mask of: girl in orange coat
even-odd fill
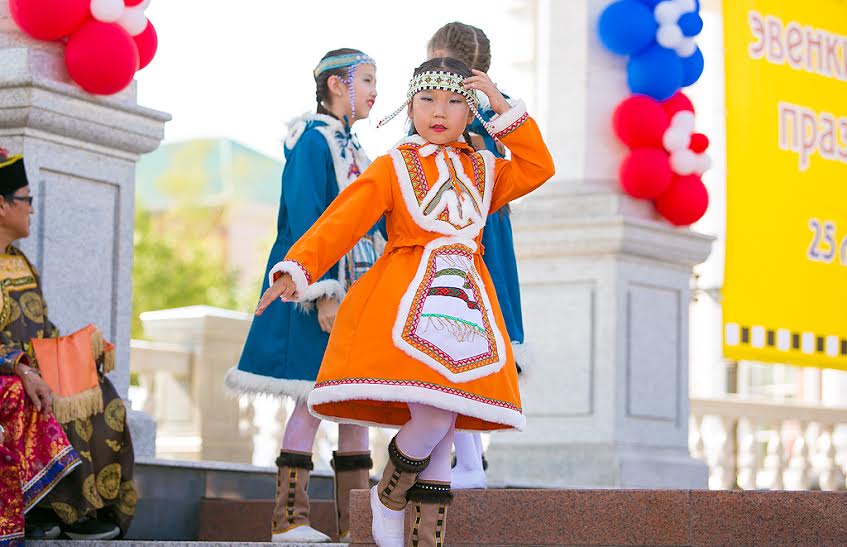
[[[339,422],[401,427],[389,446],[389,460],[379,484],[371,490],[374,540],[381,546],[403,545],[403,511],[408,501],[413,501],[417,514],[411,540],[415,545],[441,545],[450,498],[450,453],[455,429],[481,431],[524,428],[525,420],[521,407],[515,363],[494,289],[481,257],[480,237],[488,214],[540,186],[554,174],[552,159],[535,122],[521,102],[511,107],[485,73],[470,70],[452,57],[429,60],[415,70],[405,103],[383,123],[407,108],[416,133],[376,160],[355,182],[349,185],[270,273],[274,281],[260,301],[256,314],[261,314],[274,300],[295,301],[384,214],[389,238],[383,255],[349,291],[339,311],[308,407],[314,415]],[[497,159],[488,151],[475,152],[462,136],[478,105],[475,89],[487,95],[496,116],[484,126],[512,151],[512,160]]]

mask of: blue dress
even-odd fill
[[[528,359],[524,345],[524,333],[518,272],[509,210],[508,206],[489,215],[483,233],[481,241],[484,248],[483,260],[491,276],[502,312],[509,337],[512,343],[519,373],[526,368]],[[505,157],[497,148],[495,140],[488,133],[476,117],[468,129],[483,138],[486,148],[497,157]],[[495,114],[492,110],[481,105],[480,114],[488,122]]]
[[[262,395],[287,396],[304,401],[313,387],[330,336],[319,326],[314,301],[323,296],[335,296],[340,301],[346,289],[371,266],[376,259],[372,232],[315,284],[310,286],[306,303],[276,303],[253,320],[238,365],[226,374],[225,384],[229,391],[242,395]],[[318,114],[308,114],[292,121],[285,143],[285,164],[282,177],[276,239],[268,257],[262,289],[262,294],[269,286],[268,271],[283,259],[292,245],[306,232],[341,191],[370,164],[351,129],[332,117]]]

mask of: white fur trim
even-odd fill
[[[495,115],[489,122],[491,130],[495,135],[501,132],[520,119],[523,115],[527,114],[527,109],[525,104],[522,100],[518,100],[510,109],[502,114]]]
[[[398,313],[392,332],[392,336],[395,346],[414,359],[427,365],[453,383],[463,383],[493,374],[500,370],[507,363],[507,358],[504,339],[497,326],[493,313],[490,300],[482,283],[479,288],[487,313],[487,318],[495,339],[496,349],[499,357],[498,361],[466,372],[454,373],[450,371],[440,362],[406,342],[402,337],[406,321],[411,309],[418,290],[423,281],[430,256],[434,251],[443,246],[454,244],[461,244],[470,248],[473,253],[478,249],[474,241],[455,238],[440,238],[430,242],[426,245],[416,274],[400,302]]]
[[[369,384],[352,384],[327,386],[315,388],[308,396],[309,411],[316,417],[338,422],[385,427],[391,427],[390,424],[373,423],[323,415],[315,410],[316,405],[354,400],[366,400],[424,404],[505,426],[501,429],[512,429],[523,430],[527,420],[522,412],[500,407],[470,399],[465,397],[423,387]]]
[[[298,301],[302,300],[302,295],[307,294],[309,283],[305,274],[298,263],[288,260],[283,260],[272,267],[268,274],[269,278],[269,285],[273,285],[274,281],[274,274],[278,272],[283,273],[288,273],[294,281],[296,288],[296,293],[293,300]]]
[[[305,402],[313,389],[315,382],[306,380],[293,380],[276,378],[243,371],[232,367],[225,376],[224,383],[226,393],[237,397],[256,398],[264,396],[279,397],[290,397],[299,402]]]
[[[295,305],[303,311],[308,312],[314,308],[316,301],[323,297],[330,297],[334,298],[340,303],[344,297],[345,293],[345,289],[339,281],[332,279],[327,279],[313,284],[308,287],[303,295],[302,299]]]
[[[400,151],[395,148],[390,153],[400,188],[406,207],[416,224],[425,230],[448,236],[454,236],[472,239],[478,235],[484,226],[490,207],[493,190],[493,167],[495,160],[494,156],[488,151],[479,152],[485,165],[484,198],[481,199],[473,184],[465,172],[457,154],[448,152],[458,177],[468,188],[474,198],[480,206],[479,218],[464,228],[458,229],[448,222],[441,221],[437,217],[445,207],[449,206],[449,199],[442,198],[443,203],[428,215],[424,214],[423,210],[429,202],[436,195],[441,185],[448,183],[450,174],[443,156],[436,156],[436,163],[439,175],[436,183],[432,184],[428,193],[421,205],[418,204],[406,166]],[[445,194],[456,193],[452,190],[448,190]]]
[[[288,131],[284,141],[284,146],[289,149],[293,149],[296,144],[303,133],[307,124],[312,121],[320,121],[325,123],[329,126],[338,129],[343,129],[341,122],[332,116],[310,112],[306,112],[292,119],[287,122]]]
[[[514,357],[517,364],[520,365],[521,371],[519,379],[524,379],[527,375],[533,364],[533,355],[530,347],[523,343],[512,341],[511,343]]]

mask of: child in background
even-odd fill
[[[483,258],[492,279],[514,353],[519,373],[526,369],[528,356],[524,343],[524,335],[518,271],[514,247],[509,205],[488,216],[481,242],[485,251]],[[488,73],[491,61],[490,41],[481,29],[459,22],[451,22],[438,29],[427,43],[427,58],[454,57],[473,69]],[[486,486],[485,464],[480,433],[456,432],[454,441],[456,464],[453,470],[452,489],[482,488]],[[497,158],[505,157],[504,151],[482,125],[496,115],[485,98],[481,96],[480,119],[474,118],[469,130],[474,148],[488,150]]]
[[[309,500],[307,490],[312,463],[312,448],[320,420],[309,413],[305,400],[314,385],[344,293],[376,260],[372,232],[362,233],[346,255],[338,257],[321,272],[322,277],[301,294],[298,303],[279,304],[253,321],[239,364],[226,375],[226,387],[239,394],[290,397],[295,401],[294,409],[286,425],[280,455],[276,462],[278,467],[278,484],[272,526],[273,542],[328,542],[331,538],[311,527]],[[375,62],[355,48],[327,52],[314,71],[317,104],[316,113],[304,115],[292,123],[285,144],[286,163],[283,172],[277,236],[268,260],[267,271],[285,257],[293,243],[303,236],[341,191],[357,178],[370,163],[351,128],[355,121],[367,118],[376,98]],[[339,536],[345,541],[349,530],[349,493],[352,488],[368,488],[369,469],[372,465],[368,444],[368,428],[353,424],[339,424],[339,449],[333,455]],[[270,286],[270,280],[264,283],[263,292]]]

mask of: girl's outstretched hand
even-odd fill
[[[281,298],[284,302],[288,302],[292,301],[296,293],[296,286],[293,280],[289,274],[285,273],[275,281],[273,285],[268,288],[262,296],[256,308],[255,315],[259,316],[264,312],[266,308],[278,298]]]
[[[472,68],[473,76],[465,79],[464,84],[465,88],[470,89],[478,90],[484,93],[488,96],[491,107],[497,114],[502,114],[509,110],[511,107],[503,95],[497,88],[488,75],[484,72]]]

